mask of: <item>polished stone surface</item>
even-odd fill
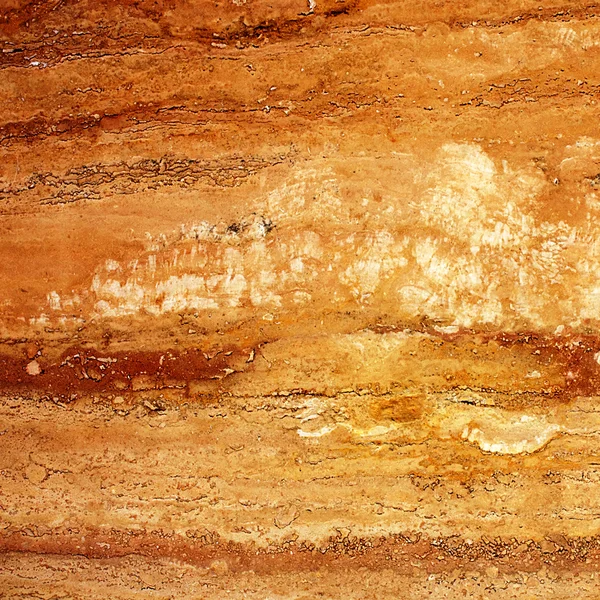
[[[587,2],[433,2],[242,0],[212,3],[175,0],[3,0],[0,11],[0,596],[10,598],[430,598],[596,598],[600,592],[600,446],[600,132],[600,6]]]

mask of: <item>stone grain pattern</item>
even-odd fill
[[[394,2],[374,0],[0,0],[0,598],[233,598],[295,600],[314,598],[597,598],[600,594],[600,111],[600,4],[579,1],[479,0]]]

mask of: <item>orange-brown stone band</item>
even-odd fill
[[[39,343],[15,340],[0,350],[0,388],[6,392],[55,395],[63,401],[74,401],[80,394],[95,393],[137,392],[151,390],[179,391],[187,399],[204,395],[215,397],[224,393],[243,394],[239,377],[257,378],[259,391],[278,394],[267,385],[261,391],[259,362],[266,360],[268,346],[287,341],[274,339],[249,339],[243,347],[230,344],[216,347],[213,336],[197,336],[184,342],[188,347],[163,347],[159,350],[145,351],[110,350],[110,341],[101,349],[90,343],[74,346],[52,342],[43,349]],[[536,394],[550,402],[565,402],[577,396],[594,396],[600,391],[600,340],[597,336],[580,334],[549,336],[533,333],[515,333],[463,332],[448,334],[436,332],[432,327],[422,327],[427,332],[417,345],[398,354],[398,361],[429,361],[430,367],[426,380],[418,383],[399,378],[386,385],[373,381],[361,385],[361,381],[348,381],[338,374],[327,388],[310,386],[310,378],[305,374],[297,379],[299,386],[281,391],[305,394],[335,394],[349,386],[358,389],[369,388],[372,392],[407,391],[445,392],[464,389],[515,396],[513,402],[526,401],[529,394]],[[525,356],[540,375],[529,380],[519,377],[519,372],[512,367]],[[379,324],[373,327],[373,333],[380,337],[400,329]],[[342,365],[348,360],[342,351],[329,355],[332,362]],[[286,340],[302,352],[307,340],[299,339]],[[293,371],[289,361],[279,369]],[[270,365],[271,374],[278,369]]]
[[[88,558],[118,558],[130,555],[141,555],[149,559],[168,558],[207,567],[216,561],[225,561],[230,571],[252,571],[263,574],[274,570],[283,572],[311,570],[324,567],[343,569],[366,567],[374,570],[393,569],[400,573],[411,573],[415,568],[431,573],[460,569],[474,570],[495,567],[502,573],[521,572],[536,572],[546,564],[556,571],[597,571],[600,567],[600,537],[570,539],[564,536],[556,536],[538,541],[496,538],[485,538],[478,541],[466,540],[457,535],[447,538],[429,539],[417,533],[362,539],[342,531],[322,546],[294,540],[264,548],[258,548],[253,545],[219,541],[219,533],[200,529],[188,531],[185,537],[162,531],[127,531],[74,529],[63,531],[55,531],[33,527],[17,532],[0,534],[0,553],[12,552],[84,556]]]

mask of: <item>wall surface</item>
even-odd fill
[[[267,600],[445,598],[599,598],[600,584],[600,4],[573,0],[414,0],[0,0],[0,598],[170,598]]]

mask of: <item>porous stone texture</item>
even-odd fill
[[[0,15],[0,598],[388,599],[407,598],[598,598],[600,594],[600,137],[600,5],[590,2],[539,1],[231,0],[2,0]]]

